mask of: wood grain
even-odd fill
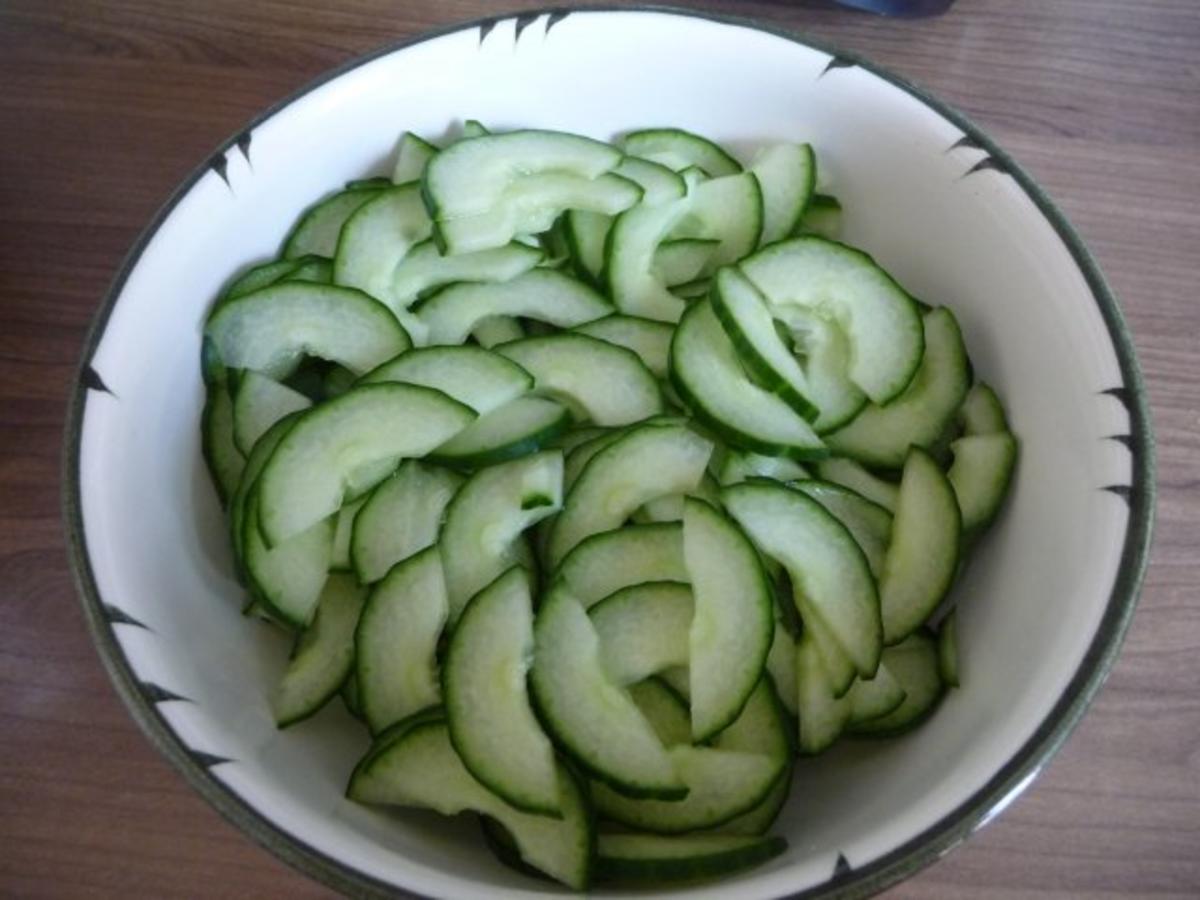
[[[425,29],[495,11],[482,0],[324,2],[9,0],[0,4],[0,606],[0,896],[328,896],[324,889],[287,868],[223,821],[154,753],[111,689],[86,633],[66,563],[59,511],[59,461],[65,401],[86,328],[125,252],[176,182],[257,111],[350,57]],[[1040,779],[1011,810],[953,854],[893,891],[891,896],[965,898],[1200,895],[1200,367],[1196,353],[1200,316],[1196,274],[1200,251],[1200,5],[1193,0],[963,0],[946,16],[932,20],[890,21],[814,3],[727,2],[702,4],[796,29],[866,55],[929,88],[976,119],[1033,172],[1077,224],[1123,301],[1149,386],[1159,444],[1160,499],[1153,565],[1121,659],[1085,721]]]

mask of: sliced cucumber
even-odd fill
[[[209,386],[206,402],[201,417],[202,454],[210,475],[222,504],[228,504],[241,480],[246,461],[235,440],[234,402],[225,383]]]
[[[789,760],[783,775],[763,800],[755,807],[712,830],[716,834],[724,834],[748,837],[759,837],[765,834],[775,822],[790,796],[794,764]]]
[[[837,241],[841,232],[843,210],[840,201],[834,196],[818,193],[813,195],[796,230],[796,234],[811,234]]]
[[[428,342],[432,344],[461,344],[482,321],[495,316],[520,316],[548,322],[563,328],[569,328],[610,314],[613,310],[609,303],[593,289],[577,280],[551,269],[537,268],[504,282],[480,283],[460,283],[444,288],[413,308],[426,329]]]
[[[633,429],[594,457],[574,484],[552,531],[548,549],[551,562],[555,564],[586,537],[618,527],[640,506],[658,496],[695,489],[703,476],[713,445],[685,427],[670,425],[645,425]]]
[[[769,478],[779,481],[790,481],[808,478],[808,470],[798,463],[785,457],[772,457],[734,449],[726,450],[717,469],[717,479],[722,486],[735,484],[756,477]]]
[[[627,433],[628,429],[624,428],[603,430],[599,435],[571,450],[565,461],[564,470],[564,491],[569,491],[593,457]]]
[[[432,451],[428,458],[458,468],[477,468],[524,456],[546,447],[571,426],[572,416],[569,410],[556,401],[536,396],[521,396],[481,416],[447,442]]]
[[[354,663],[354,634],[363,601],[364,592],[351,576],[332,575],[321,593],[312,622],[300,635],[284,676],[273,699],[273,708],[278,728],[287,727],[312,715],[337,693],[351,671]]]
[[[331,284],[333,279],[333,261],[323,257],[309,256],[301,259],[299,265],[280,280],[288,282],[307,282],[323,284]]]
[[[470,773],[505,801],[522,810],[562,818],[554,750],[533,714],[527,691],[526,678],[533,652],[533,615],[528,573],[514,566],[473,597],[463,611],[447,648],[443,677],[447,722],[452,742]]]
[[[683,238],[660,243],[654,253],[651,265],[651,272],[664,284],[671,287],[689,283],[699,278],[708,270],[708,265],[720,241],[714,239],[692,238]]]
[[[882,663],[898,682],[905,693],[903,702],[888,714],[855,724],[849,730],[855,734],[881,737],[899,734],[910,730],[930,715],[944,694],[944,686],[939,676],[937,647],[935,639],[923,629],[914,632],[900,643],[885,649]]]
[[[519,560],[517,546],[523,531],[561,508],[562,452],[553,449],[481,470],[468,479],[448,506],[439,541],[445,569],[451,623],[455,622],[471,598]]]
[[[222,363],[231,368],[253,369],[275,379],[289,375],[304,354],[330,360],[360,374],[409,348],[409,337],[385,306],[359,291],[333,286],[289,281],[247,294],[219,306],[210,317],[204,329]]]
[[[557,571],[557,578],[566,584],[571,594],[586,608],[628,586],[649,582],[685,582],[689,577],[684,563],[682,529],[678,522],[629,526],[596,534],[580,542],[563,560]]]
[[[346,497],[360,494],[390,474],[401,458],[422,456],[468,425],[476,416],[469,408],[430,388],[397,384],[365,384],[302,414],[277,446],[260,477],[258,521],[266,542],[276,545],[337,511]]]
[[[913,447],[905,464],[890,542],[879,583],[884,642],[895,645],[917,630],[935,609],[951,586],[958,565],[961,528],[961,515],[952,485],[928,453]]]
[[[350,555],[350,547],[355,520],[359,511],[367,498],[363,496],[346,503],[337,513],[331,551],[330,566],[331,571],[353,571]]]
[[[682,129],[668,128],[655,128],[635,131],[626,135],[620,144],[626,153],[653,161],[677,171],[682,171],[694,165],[712,177],[739,173],[743,168],[730,154],[713,141]]]
[[[867,404],[868,398],[850,379],[851,345],[838,323],[827,319],[807,308],[793,305],[777,305],[771,309],[780,336],[791,341],[790,353],[801,359],[809,397],[820,413],[813,423],[815,429],[822,434],[838,429],[852,420]]]
[[[303,264],[300,259],[279,259],[253,266],[229,283],[220,296],[218,304],[258,290],[280,281]]]
[[[960,687],[958,643],[957,638],[957,610],[953,608],[940,625],[937,637],[938,661],[938,669],[940,678],[945,685],[951,687]]]
[[[263,467],[278,443],[301,413],[294,413],[276,423],[260,438],[245,461],[244,469],[228,502],[229,528],[236,567],[240,577],[245,575],[245,561],[244,557],[246,510],[249,496]],[[257,529],[257,518],[251,520]]]
[[[817,502],[797,491],[763,481],[753,481],[725,488],[722,495],[725,506],[762,550],[782,563],[789,573],[795,592],[815,609],[862,676],[871,678],[877,669],[882,643],[879,596],[865,556],[847,529]]]
[[[504,282],[528,271],[544,261],[545,255],[542,250],[516,242],[492,249],[451,256],[442,255],[433,241],[427,240],[413,247],[400,261],[393,271],[390,296],[399,307],[407,308],[424,293],[457,282]]]
[[[808,598],[803,592],[793,590],[793,603],[802,621],[804,629],[810,634],[822,667],[825,671],[829,687],[834,697],[841,698],[850,690],[858,674],[856,665],[828,623],[827,618]]]
[[[987,526],[996,516],[1007,494],[1017,455],[1016,439],[1010,433],[1000,432],[990,434],[965,436],[952,442],[950,446],[954,460],[947,473],[962,512],[962,527],[965,532],[975,532]]]
[[[440,555],[436,547],[430,546],[395,565],[371,591],[365,602],[355,634],[356,666],[355,676],[363,715],[373,735],[417,712],[441,701],[441,694],[437,656],[438,642],[447,619],[448,605]]]
[[[421,198],[419,185],[414,182],[383,191],[355,211],[342,228],[334,261],[334,281],[338,284],[359,289],[383,302],[394,312],[402,311],[407,305],[395,296],[393,280],[398,264],[413,247],[429,238],[432,226]]]
[[[773,595],[755,549],[740,528],[706,502],[689,497],[684,503],[683,536],[685,563],[691,581],[695,613],[690,623],[689,645],[692,730],[694,742],[704,742],[734,722],[760,679],[774,637]]]
[[[261,436],[276,422],[288,415],[311,406],[311,401],[303,395],[269,378],[253,371],[246,371],[239,379],[233,402],[233,434],[234,442],[244,455],[248,455]]]
[[[557,766],[561,819],[521,812],[496,796],[473,778],[452,746],[444,719],[428,718],[386,734],[354,771],[346,794],[358,802],[428,808],[449,816],[469,809],[498,820],[514,840],[523,861],[578,891],[588,886],[594,841],[592,817],[585,795],[570,773],[561,765]]]
[[[815,463],[816,474],[822,479],[848,488],[889,511],[894,513],[898,501],[899,491],[898,485],[880,478],[855,461],[844,458],[831,458]]]
[[[698,184],[689,192],[686,213],[677,223],[670,236],[674,238],[692,238],[715,239],[719,241],[710,258],[710,270],[738,261],[754,250],[758,246],[763,224],[763,197],[757,178],[750,172],[711,178]]]
[[[791,486],[811,497],[837,518],[850,532],[865,554],[873,574],[877,579],[881,574],[887,549],[891,540],[892,514],[885,508],[840,485],[816,480],[795,481]]]
[[[980,382],[974,385],[968,392],[958,412],[958,418],[964,432],[968,436],[983,435],[1008,432],[1008,428],[1004,410],[994,390],[985,383]]]
[[[816,174],[816,160],[811,145],[784,143],[769,146],[761,150],[750,166],[750,170],[758,180],[762,190],[763,206],[763,224],[760,244],[769,244],[789,236],[800,222],[815,188]]]
[[[796,649],[797,699],[799,726],[799,750],[802,755],[815,755],[825,750],[841,736],[849,721],[849,705],[835,695],[834,686],[830,680],[810,632],[806,630],[798,641]]]
[[[612,217],[597,213],[570,209],[565,216],[565,236],[570,253],[581,276],[596,284],[601,284],[605,262],[605,249],[608,236],[613,221]]]
[[[852,728],[857,725],[883,717],[898,709],[906,697],[905,689],[887,666],[886,661],[882,661],[874,679],[866,680],[860,679],[855,681],[843,700],[849,704],[848,726]]]
[[[362,206],[374,198],[379,191],[373,190],[344,190],[321,201],[306,211],[285,240],[281,255],[286,259],[296,259],[309,255],[315,255],[331,258],[335,255],[341,230],[345,222]]]
[[[885,406],[866,406],[848,426],[826,436],[831,448],[840,455],[846,455],[866,464],[889,468],[902,467],[910,446],[929,448],[934,446],[952,421],[966,394],[970,383],[969,364],[958,325],[951,311],[943,307],[930,311],[924,318],[926,352],[912,382],[904,392]]]
[[[712,280],[710,277],[703,277],[691,282],[673,287],[671,290],[672,294],[684,300],[693,300],[707,297],[711,290]]]
[[[490,412],[530,391],[535,383],[533,377],[514,363],[497,353],[473,345],[419,348],[405,353],[364,375],[360,383],[403,382],[437,389],[482,414]]]
[[[620,215],[613,224],[606,241],[604,271],[609,293],[616,307],[624,313],[667,322],[677,322],[684,308],[684,302],[670,292],[663,280],[652,268],[657,248],[692,205],[691,198],[682,198],[655,204],[640,204]]]
[[[733,445],[770,456],[786,456],[802,461],[828,455],[825,446],[809,424],[779,397],[753,383],[745,374],[737,352],[725,333],[710,305],[698,302],[690,308],[681,320],[673,338],[670,358],[672,383],[680,396],[696,416]]]
[[[635,353],[656,379],[665,379],[668,374],[668,357],[673,328],[666,323],[634,316],[615,314],[577,326],[574,331],[621,346]]]
[[[685,494],[668,494],[647,502],[631,515],[631,520],[638,523],[665,522],[675,522],[684,520],[685,502],[690,498],[696,498],[715,508],[720,507],[720,485],[706,472],[699,485],[692,491]]]
[[[371,493],[355,518],[350,550],[352,565],[361,583],[370,584],[382,578],[392,566],[435,543],[446,507],[464,480],[459,474],[415,460],[405,460],[392,477],[380,483]]]
[[[532,337],[500,346],[495,350],[533,375],[537,392],[552,396],[576,412],[580,418],[602,426],[618,426],[640,421],[663,411],[663,399],[657,381],[635,353],[612,343],[580,334],[559,333],[543,337]]]
[[[245,498],[241,529],[241,558],[254,595],[277,616],[294,627],[304,628],[312,617],[331,567],[335,524],[333,517],[318,520],[306,529],[270,548],[264,542],[258,526],[260,505],[258,490],[251,489]]]
[[[649,582],[623,588],[591,607],[589,614],[600,642],[603,665],[611,681],[622,686],[634,684],[668,667],[688,665],[689,656],[689,633],[693,618],[692,592],[687,585],[674,582]]]
[[[797,699],[796,640],[787,632],[782,623],[777,621],[775,626],[772,644],[766,662],[766,668],[780,700],[787,712],[794,716],[798,714]]]
[[[560,582],[544,598],[535,623],[535,650],[530,682],[542,720],[557,739],[590,774],[629,795],[680,798],[688,792],[665,748],[630,697],[610,680],[603,666],[599,636],[581,605]]]
[[[439,152],[437,147],[411,132],[405,132],[399,141],[396,160],[391,180],[398,185],[420,180],[430,160]]]
[[[838,323],[851,345],[849,377],[877,404],[885,404],[899,396],[913,379],[925,351],[919,311],[911,298],[865,253],[822,238],[807,236],[776,243],[739,262],[742,270],[774,306],[798,305],[831,317]]]
[[[500,344],[520,339],[526,335],[524,329],[517,319],[507,316],[489,316],[479,321],[471,331],[471,337],[475,339],[480,346],[491,349]]]
[[[664,836],[640,834],[602,834],[597,839],[596,877],[598,881],[635,881],[655,884],[713,878],[752,868],[785,852],[787,845],[785,838],[729,835],[708,835]]]
[[[668,747],[691,743],[691,727],[688,703],[661,679],[653,677],[628,687],[629,695],[649,722],[664,745]]]

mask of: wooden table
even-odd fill
[[[220,819],[150,747],[113,693],[85,630],[67,566],[59,507],[60,444],[66,397],[86,328],[124,253],[166,195],[212,148],[259,111],[323,71],[365,51],[434,26],[497,11],[483,0],[303,2],[232,0],[195,4],[180,0],[3,0],[0,8],[0,598],[0,896],[323,896],[327,891],[293,872]],[[1200,2],[1191,0],[962,0],[946,17],[905,23],[811,3],[724,2],[699,4],[761,18],[855,50],[926,86],[977,120],[1038,177],[1079,227],[1125,305],[1150,390],[1159,444],[1160,497],[1157,539],[1149,580],[1120,661],[1086,720],[1042,777],[1010,811],[961,849],[893,892],[896,897],[1200,895],[1200,340]]]

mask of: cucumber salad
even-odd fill
[[[484,846],[512,867],[583,890],[596,880],[649,884],[714,877],[767,861],[786,848],[770,827],[788,800],[793,768],[842,741],[899,735],[923,722],[958,678],[952,586],[974,544],[999,512],[1018,453],[997,394],[975,376],[953,311],[915,299],[862,250],[838,241],[842,207],[816,190],[817,162],[809,144],[774,143],[745,163],[709,139],[671,127],[631,132],[612,143],[546,129],[493,132],[471,121],[443,147],[403,134],[391,176],[359,179],[310,206],[285,238],[280,255],[235,277],[216,301],[204,327],[202,448],[226,513],[247,613],[273,622],[295,643],[272,698],[278,727],[294,726],[337,698],[370,734],[371,748],[348,776],[347,798],[361,803],[477,814]]]

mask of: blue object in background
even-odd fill
[[[838,4],[885,15],[914,17],[938,15],[946,11],[955,0],[835,0]]]

